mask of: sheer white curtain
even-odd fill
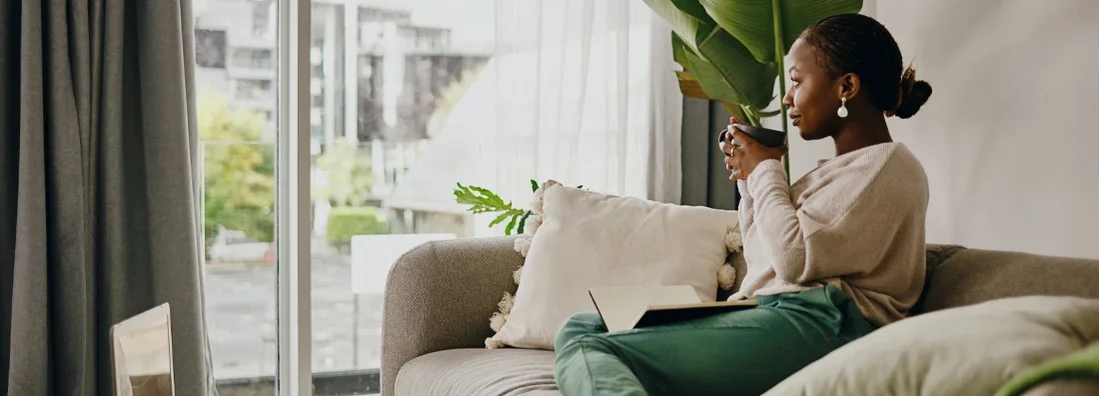
[[[525,208],[531,195],[530,180],[554,179],[570,186],[582,185],[593,191],[679,203],[681,190],[680,143],[682,99],[674,76],[669,27],[638,0],[495,0],[495,48],[491,58],[445,121],[442,134],[432,144],[446,149],[428,150],[422,160],[434,165],[415,168],[432,170],[436,175],[410,174],[410,179],[431,179],[434,186],[423,191],[453,188],[452,176],[458,182],[486,187]],[[474,234],[480,236],[500,234],[501,228],[488,229],[489,216],[477,219]],[[465,210],[460,206],[438,210]]]
[[[682,99],[673,76],[673,63],[669,41],[670,29],[641,2],[630,0],[496,0],[496,55],[486,70],[495,80],[495,128],[484,148],[501,160],[491,162],[499,190],[517,195],[529,190],[529,179],[543,180],[552,178],[568,185],[583,185],[593,191],[678,202],[680,187],[679,137]]]
[[[679,202],[679,137],[682,100],[675,83],[669,39],[670,31],[642,2],[627,0],[496,0],[496,54],[491,65],[496,87],[495,132],[487,146],[502,160],[493,163],[499,189],[516,195],[529,188],[528,180],[553,178],[568,185],[582,185],[594,191]]]

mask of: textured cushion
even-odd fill
[[[690,285],[701,301],[715,301],[718,289],[718,272],[727,257],[726,234],[738,228],[737,212],[709,208],[666,204],[629,197],[619,197],[558,185],[545,187],[542,223],[531,240],[513,306],[502,328],[491,340],[508,346],[552,350],[556,332],[571,315],[582,312],[596,312],[587,290],[602,286]]]
[[[920,313],[978,303],[995,299],[1033,295],[1074,296],[1099,299],[1099,260],[1065,258],[1008,252],[967,249],[958,251],[940,265],[929,268],[928,283],[925,288],[925,294],[918,307]]]
[[[1099,338],[1099,300],[1070,297],[1033,296],[998,300],[971,306],[933,312],[907,319],[884,327],[859,340],[840,348],[795,374],[769,391],[767,395],[985,395],[992,394],[1014,375],[1037,363],[1075,351]]]
[[[397,379],[395,396],[481,396],[526,395],[559,396],[554,380],[553,368],[554,354],[548,351],[513,349],[453,349],[428,354],[409,361],[400,371]]]

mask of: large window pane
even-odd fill
[[[316,382],[317,394],[332,394],[340,384],[361,384],[353,391],[365,394],[376,393],[377,370],[380,364],[380,334],[385,274],[397,254],[429,239],[471,237],[474,229],[473,219],[453,202],[449,184],[427,193],[406,190],[423,188],[423,183],[405,183],[411,172],[425,165],[423,153],[435,144],[448,116],[479,76],[493,49],[493,0],[411,0],[400,2],[400,8],[372,6],[370,1],[314,1],[311,64],[314,235],[312,245],[313,373],[326,373],[324,383]],[[396,195],[424,197],[423,208],[408,200],[394,201]]]
[[[277,369],[277,289],[275,232],[276,76],[276,2],[272,0],[195,0],[193,4],[195,23],[197,101],[199,125],[203,221],[203,238],[205,242],[205,299],[214,375],[222,394],[241,395],[274,395],[273,379]]]

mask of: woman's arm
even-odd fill
[[[738,205],[738,209],[739,226],[741,231],[741,235],[747,235],[754,222],[754,211],[752,207],[754,201],[751,195],[749,194],[747,182],[743,180],[737,180],[736,184],[740,197]]]
[[[794,205],[781,163],[773,160],[762,162],[748,179],[748,189],[754,198],[753,210],[755,231],[761,244],[753,247],[762,249],[779,278],[793,284],[839,276],[868,273],[884,260],[895,243],[895,238],[915,207],[918,197],[891,178],[881,178],[882,170],[890,166],[887,160],[883,165],[863,164],[846,167],[818,190],[797,209]]]
[[[790,196],[789,186],[784,169],[778,160],[767,160],[758,165],[745,183],[747,192],[756,198],[748,201],[753,214],[753,224],[756,228],[759,244],[751,248],[761,248],[763,255],[776,271],[776,276],[789,283],[801,283],[806,265],[805,244],[804,235],[795,206]]]

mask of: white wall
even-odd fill
[[[912,60],[920,78],[932,83],[934,95],[918,114],[909,120],[889,119],[894,138],[908,145],[921,160],[927,172],[932,193],[927,225],[929,242],[962,244],[971,247],[1080,257],[1099,258],[1099,64],[1099,1],[1093,0],[868,0],[864,12],[875,17],[894,33],[907,63]],[[791,170],[796,178],[814,167],[816,160],[832,156],[831,141],[807,143],[794,138]]]

